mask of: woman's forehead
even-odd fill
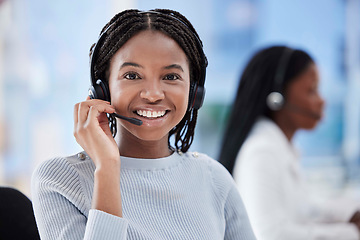
[[[154,62],[172,62],[181,63],[185,61],[188,65],[187,57],[185,53],[175,40],[162,33],[158,31],[154,31],[146,30],[138,33],[131,38],[117,51],[113,57],[113,61],[133,61],[142,62],[150,58]]]

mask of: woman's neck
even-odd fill
[[[272,117],[272,119],[278,126],[282,131],[286,137],[289,141],[290,143],[292,140],[294,135],[297,130],[297,128],[291,124],[291,121],[290,121],[286,118],[280,115],[274,114]]]
[[[118,141],[119,151],[121,156],[136,158],[151,159],[161,158],[169,156],[173,153],[173,150],[169,149],[168,144],[168,138],[166,137],[160,140],[152,141],[147,141],[139,139],[135,137],[129,138],[120,137]]]

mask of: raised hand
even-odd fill
[[[88,97],[86,101],[77,103],[74,108],[74,135],[80,146],[84,149],[94,162],[97,168],[101,167],[110,162],[108,161],[118,161],[120,157],[118,147],[112,136],[108,123],[106,113],[114,113],[115,111],[114,107],[110,105],[110,103],[106,101],[95,99],[92,100]]]
[[[88,97],[86,101],[76,104],[74,108],[74,135],[77,141],[87,153],[93,161],[96,168],[94,174],[94,188],[92,200],[92,208],[99,210],[118,216],[122,217],[122,211],[120,185],[120,156],[118,147],[112,136],[108,123],[106,113],[114,113],[115,111],[114,107],[110,105],[110,103],[102,100],[94,99],[92,100]]]

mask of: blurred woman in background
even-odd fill
[[[314,60],[304,51],[281,46],[274,46],[262,50],[253,56],[243,72],[222,145],[219,160],[233,176],[239,188],[249,215],[250,221],[259,240],[320,239],[340,239],[344,240],[359,239],[359,213],[353,205],[341,206],[327,205],[317,206],[308,197],[301,174],[301,167],[299,161],[299,156],[292,143],[293,136],[300,129],[313,129],[322,118],[324,102],[318,91],[319,79],[318,71]]]

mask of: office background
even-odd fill
[[[39,163],[52,157],[73,154],[81,150],[73,136],[73,105],[86,98],[89,85],[89,65],[88,52],[90,47],[97,39],[100,30],[115,13],[128,8],[147,10],[154,8],[171,8],[184,14],[194,25],[204,43],[204,49],[209,61],[206,83],[207,92],[204,105],[201,109],[192,151],[204,152],[216,159],[225,123],[238,83],[239,77],[244,66],[254,52],[266,46],[282,44],[308,51],[318,64],[321,77],[320,90],[326,101],[325,117],[316,130],[311,132],[303,131],[296,135],[294,141],[301,153],[301,158],[309,184],[315,192],[331,195],[351,192],[357,194],[360,186],[360,0],[185,0],[181,1],[155,0],[56,0],[52,1],[38,0],[0,0],[0,184],[18,188],[30,197],[30,181],[32,172]]]

